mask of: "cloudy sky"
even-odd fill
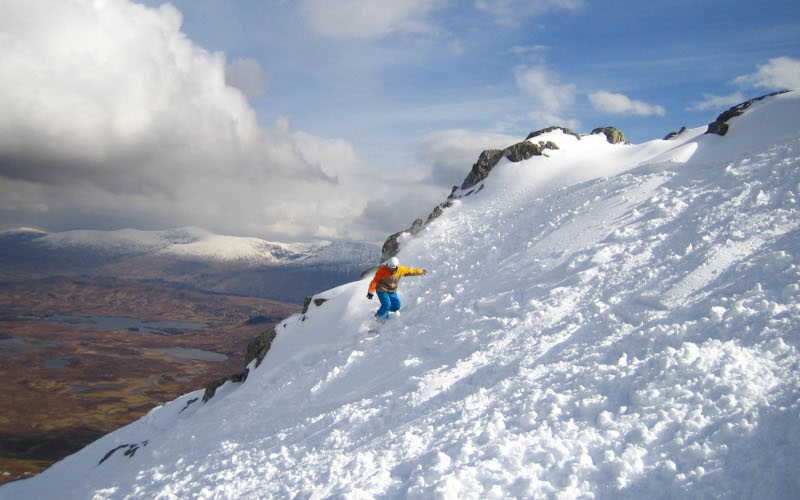
[[[525,138],[530,131],[559,123],[582,133],[603,125],[619,126],[634,143],[660,138],[674,129],[704,125],[733,104],[778,89],[800,87],[800,2],[777,0],[606,0],[174,0],[2,0],[0,8],[0,230],[29,225],[46,230],[138,228],[148,230],[194,225],[220,233],[288,241],[322,238],[379,241],[429,213],[466,175],[482,149],[505,147]]]

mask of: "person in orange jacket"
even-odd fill
[[[367,298],[371,300],[376,292],[381,305],[375,315],[379,319],[386,319],[389,313],[400,310],[401,303],[397,293],[397,287],[402,276],[409,275],[423,275],[428,273],[423,269],[415,269],[404,267],[399,265],[399,261],[396,257],[392,257],[388,261],[386,265],[379,268],[370,284]]]

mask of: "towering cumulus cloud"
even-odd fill
[[[84,204],[91,189],[96,202],[100,196],[121,196],[145,198],[180,201],[184,212],[197,211],[190,198],[201,199],[196,190],[216,185],[216,196],[226,196],[218,181],[240,179],[248,186],[278,179],[329,184],[333,180],[317,165],[304,160],[285,119],[269,129],[261,128],[242,91],[226,82],[226,55],[210,52],[190,41],[181,30],[182,15],[168,3],[157,9],[122,0],[11,0],[0,3],[0,44],[3,48],[0,69],[3,91],[0,96],[0,197],[5,198],[2,210],[21,209],[8,200],[42,198],[38,204],[41,212],[70,196]],[[238,188],[228,185],[228,192],[235,193]]]

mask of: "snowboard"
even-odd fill
[[[390,312],[386,318],[381,319],[374,317],[369,321],[368,329],[367,333],[367,337],[373,337],[377,335],[386,322],[394,319],[399,316],[398,312],[396,311],[394,312]]]

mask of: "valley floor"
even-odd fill
[[[243,369],[246,344],[281,318],[299,310],[299,306],[260,299],[197,294],[120,280],[95,280],[83,278],[53,278],[0,284],[0,380],[4,381],[0,397],[0,483],[34,474],[100,437],[141,417],[153,407]],[[146,334],[144,328],[132,327],[123,331],[102,331],[92,324],[99,316],[181,321],[208,325],[197,329],[165,329],[166,335]],[[52,321],[51,314],[73,314],[75,319],[59,323]],[[260,317],[261,321],[245,325],[249,318]]]

